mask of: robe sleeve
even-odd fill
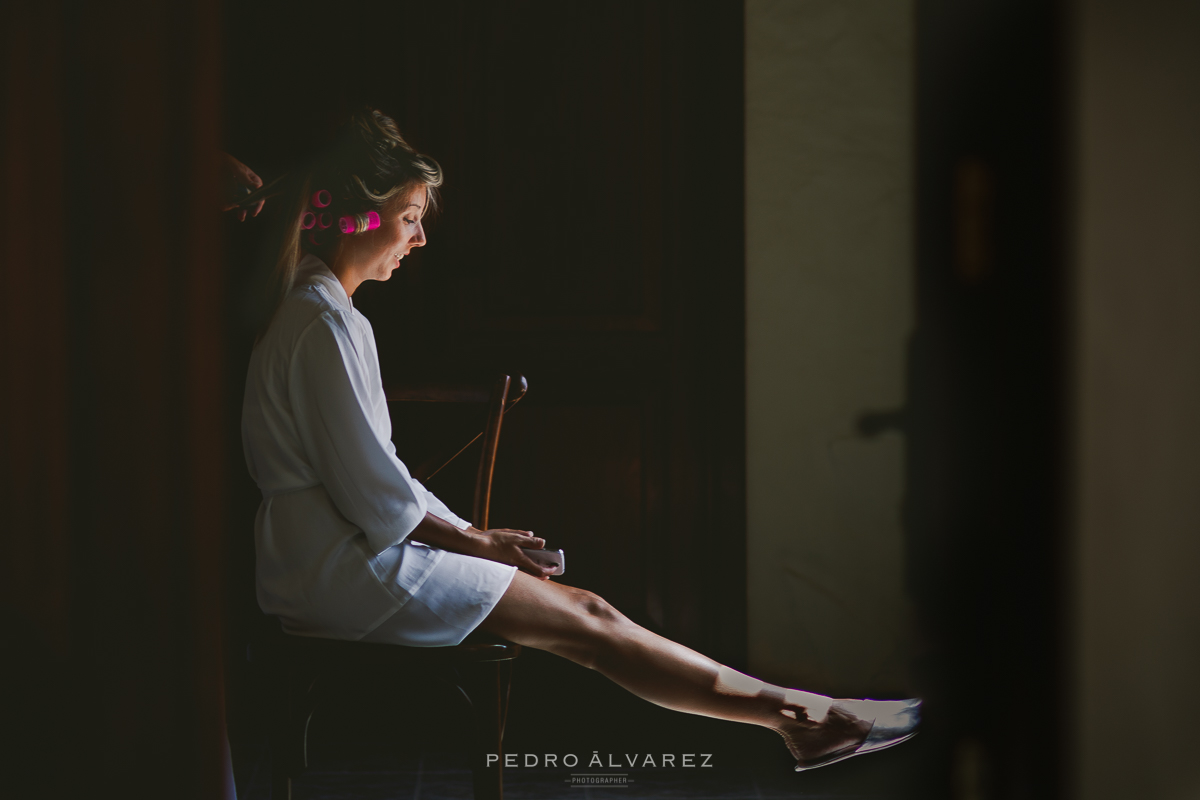
[[[428,512],[452,524],[461,529],[465,529],[471,526],[471,523],[459,517],[455,514],[438,498],[418,481],[414,480],[414,484],[419,487],[424,494]]]
[[[365,533],[371,550],[377,554],[403,541],[424,518],[428,508],[427,491],[411,477],[405,465],[395,456],[390,441],[384,443],[372,423],[372,386],[356,351],[353,338],[340,316],[327,312],[310,324],[301,336],[292,358],[289,377],[289,393],[301,443],[312,466],[342,515]]]

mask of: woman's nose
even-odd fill
[[[416,232],[412,239],[410,239],[410,246],[423,246],[426,242],[423,226],[419,221],[418,223]]]

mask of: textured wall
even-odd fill
[[[1200,743],[1200,697],[1194,687],[1200,672],[1200,605],[1196,591],[1200,558],[1200,190],[1200,5],[1184,0],[1158,0],[1137,4],[1084,0],[1075,5],[1077,100],[1073,148],[1077,174],[1076,269],[1076,514],[1073,669],[1076,797],[1092,799],[1142,797],[1169,800],[1200,797],[1200,772],[1193,754]]]
[[[905,437],[896,431],[865,439],[856,430],[860,414],[897,409],[904,401],[905,345],[912,323],[913,4],[906,0],[747,0],[746,11],[747,393],[749,648],[751,670],[763,677],[820,690],[855,694],[903,690],[911,641],[902,578],[901,504]]]

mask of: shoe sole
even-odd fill
[[[865,747],[860,744],[853,750],[849,752],[838,752],[815,763],[804,765],[797,764],[795,768],[796,772],[806,771],[834,764],[855,756],[881,751],[905,742],[917,735],[918,730],[897,739]]]

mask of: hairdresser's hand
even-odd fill
[[[232,156],[226,153],[221,153],[220,158],[229,200],[221,210],[227,211],[235,208],[238,200],[241,196],[262,186],[264,181],[247,166]],[[261,199],[252,209],[250,216],[257,216],[261,210],[265,201]],[[239,209],[238,214],[239,221],[245,221],[249,209]]]
[[[553,568],[540,565],[528,557],[521,548],[539,549],[544,548],[545,541],[529,532],[509,529],[490,529],[486,531],[478,531],[479,551],[473,555],[502,563],[513,565],[530,574],[543,580],[548,580]]]

